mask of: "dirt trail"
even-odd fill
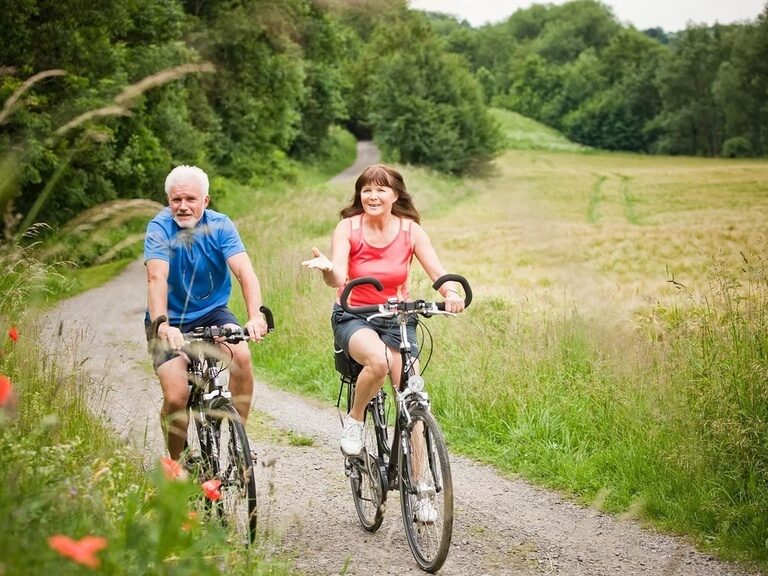
[[[740,576],[749,573],[740,568],[699,553],[684,540],[646,530],[632,520],[623,520],[572,504],[557,495],[499,475],[490,468],[453,455],[452,460],[456,509],[453,543],[449,557],[440,573],[447,576],[556,574],[602,576],[624,575],[635,576]],[[268,416],[269,427],[313,438],[312,446],[294,446],[279,440],[255,437],[260,456],[258,471],[260,528],[266,532],[268,553],[293,558],[295,567],[309,575],[423,575],[413,560],[403,532],[397,493],[390,493],[384,524],[376,534],[366,533],[357,522],[337,443],[340,427],[337,410],[257,382],[253,407]],[[121,435],[155,458],[164,453],[159,424],[160,390],[149,368],[142,321],[145,304],[145,276],[143,262],[136,261],[110,283],[64,302],[44,319],[49,335],[60,329],[63,337],[50,340],[66,343],[59,358],[72,367],[82,363],[91,380],[91,405]]]

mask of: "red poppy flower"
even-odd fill
[[[165,478],[169,480],[185,479],[187,475],[185,471],[178,461],[176,461],[170,458],[161,458],[161,465]]]
[[[95,536],[87,536],[78,541],[61,534],[48,537],[48,543],[49,547],[61,555],[70,559],[77,563],[94,569],[100,567],[100,560],[97,556],[97,552],[106,547],[108,543],[106,538]]]
[[[19,337],[18,329],[15,327],[11,327],[8,331],[8,336],[13,342],[17,342]]]
[[[0,406],[5,406],[13,396],[13,388],[12,384],[10,380],[7,376],[0,374]]]
[[[221,484],[221,480],[217,479],[212,479],[202,483],[202,488],[206,497],[211,500],[215,501],[221,498],[221,494],[219,490]]]

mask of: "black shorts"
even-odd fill
[[[212,311],[200,319],[193,322],[185,323],[177,326],[182,333],[190,332],[196,328],[201,327],[218,326],[220,327],[229,324],[240,325],[233,313],[226,307],[221,307]],[[172,350],[153,339],[153,335],[151,322],[145,318],[145,331],[148,343],[148,351],[153,360],[153,366],[156,373],[158,367],[168,361],[180,355],[180,351]]]
[[[360,329],[368,328],[374,330],[388,347],[398,350],[401,342],[400,330],[397,317],[387,318],[376,318],[371,321],[366,320],[366,315],[351,314],[343,310],[339,304],[334,304],[331,316],[331,324],[333,329],[334,341],[336,345],[341,347],[348,356],[349,354],[349,342],[352,335]],[[409,317],[406,328],[408,341],[411,346],[411,352],[414,356],[418,356],[419,350],[416,335],[417,321],[415,317]]]

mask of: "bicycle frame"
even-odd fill
[[[248,335],[241,327],[198,327],[184,334],[185,345],[182,350],[188,356],[187,376],[189,391],[186,408],[190,418],[188,431],[194,434],[193,438],[187,436],[184,447],[186,461],[201,482],[214,481],[221,493],[215,501],[204,499],[206,513],[214,511],[225,524],[231,526],[233,538],[243,537],[247,546],[255,540],[257,523],[255,461],[251,454],[250,445],[243,422],[232,400],[232,395],[222,374],[227,369],[225,352],[216,350],[220,344],[235,344],[249,340]],[[269,331],[275,329],[271,310],[262,306],[260,310],[264,313]],[[153,330],[157,335],[157,326],[166,319],[161,316],[153,321]]]

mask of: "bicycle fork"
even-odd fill
[[[416,494],[415,479],[419,474],[414,474],[415,459],[412,449],[415,440],[413,426],[409,432],[408,426],[411,422],[409,409],[404,408],[405,415],[399,417],[395,430],[395,435],[399,440],[397,446],[398,453],[392,456],[388,465],[387,476],[390,490],[395,490],[399,488],[398,481],[401,475],[408,494]],[[442,490],[442,480],[435,472],[438,468],[436,461],[437,456],[435,452],[431,435],[427,432],[422,437],[427,460],[418,463],[421,469],[428,468],[428,475],[432,480],[435,492],[439,494]],[[398,466],[399,453],[402,453],[403,470]],[[423,407],[428,410],[428,405]]]

